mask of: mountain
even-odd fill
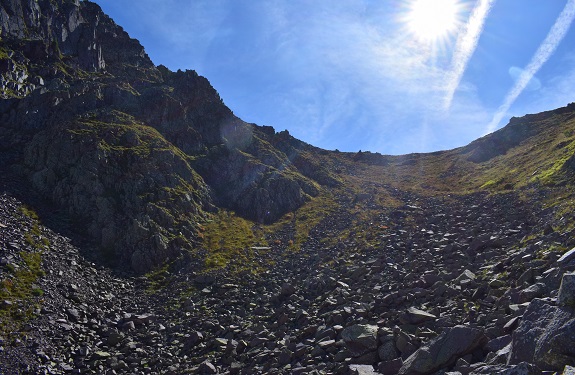
[[[150,270],[152,266],[177,256],[182,251],[191,251],[197,243],[198,225],[216,205],[234,210],[246,218],[265,223],[273,221],[317,195],[321,184],[332,185],[338,181],[306,156],[312,147],[294,139],[287,132],[277,133],[270,127],[261,127],[241,121],[222,102],[219,96],[206,79],[191,71],[172,72],[164,67],[155,67],[138,41],[132,39],[94,4],[88,2],[15,1],[3,2],[2,15],[2,131],[0,145],[8,162],[33,185],[35,190],[49,198],[72,218],[83,223],[85,233],[107,252],[139,272]]]
[[[573,313],[574,229],[575,105],[513,119],[506,127],[458,149],[426,154],[391,156],[368,152],[344,153],[319,149],[272,127],[246,123],[234,115],[207,80],[193,71],[174,71],[152,64],[143,47],[92,2],[68,0],[0,0],[0,195],[0,369],[5,373],[202,373],[431,374],[435,373],[502,374],[569,370],[575,363],[572,341]]]

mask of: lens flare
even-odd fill
[[[441,39],[447,38],[450,34],[454,33],[460,24],[460,15],[462,6],[459,0],[411,0],[408,5],[408,10],[404,20],[409,31],[419,40],[423,42],[435,42]]]

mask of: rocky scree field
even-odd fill
[[[233,114],[206,79],[193,71],[173,72],[150,61],[141,45],[90,1],[0,0],[0,349],[0,374],[570,374],[575,372],[575,251],[574,182],[575,110],[574,105],[513,119],[505,128],[461,148],[437,153],[390,156],[367,152],[345,153],[318,149],[270,127],[247,124]]]

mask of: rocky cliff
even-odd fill
[[[195,247],[198,224],[215,205],[235,210],[241,215],[259,222],[270,222],[299,207],[311,197],[317,195],[321,184],[333,184],[338,182],[325,171],[310,171],[300,153],[311,147],[285,134],[276,134],[274,130],[242,122],[228,109],[206,79],[191,71],[172,72],[151,62],[139,42],[131,38],[93,3],[74,1],[28,1],[15,0],[0,2],[0,83],[3,99],[0,103],[0,150],[14,172],[25,175],[36,189],[83,224],[83,231],[121,264],[128,264],[139,273]]]

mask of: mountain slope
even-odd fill
[[[140,273],[197,246],[198,224],[205,219],[205,211],[211,211],[214,203],[235,210],[245,217],[261,222],[270,222],[295,209],[318,193],[320,184],[336,181],[327,173],[311,172],[304,164],[301,171],[291,159],[310,147],[284,134],[277,134],[271,129],[245,123],[232,114],[206,79],[192,71],[174,72],[153,65],[138,42],[132,39],[94,4],[87,1],[2,1],[1,13],[2,34],[1,81],[3,99],[1,103],[0,151],[16,172],[26,175],[35,188],[76,219],[86,223],[84,232],[111,255]]]

